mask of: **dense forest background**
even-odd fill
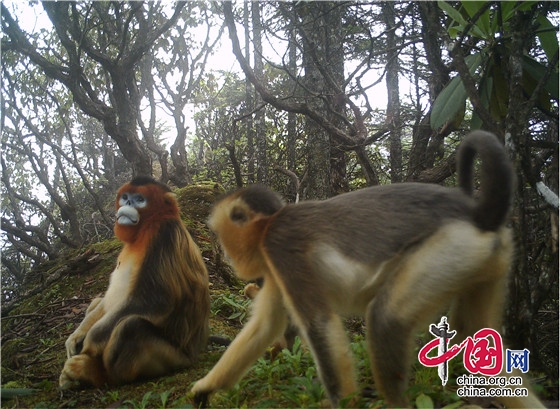
[[[412,181],[454,185],[455,151],[463,136],[471,129],[490,129],[504,142],[516,166],[518,182],[512,218],[518,248],[506,313],[506,336],[513,346],[531,349],[531,364],[556,376],[558,372],[558,2],[244,2],[3,2],[1,8],[2,35],[1,152],[2,303],[9,306],[35,281],[35,267],[68,251],[112,236],[114,194],[119,186],[136,174],[150,174],[175,187],[211,180],[229,189],[257,182],[272,186],[289,201],[323,198],[371,185]]]

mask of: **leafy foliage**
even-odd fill
[[[528,11],[535,6],[535,2],[509,2],[492,4],[488,2],[476,1],[462,1],[459,11],[444,1],[438,1],[439,6],[450,18],[448,29],[449,36],[457,42],[452,47],[458,48],[465,36],[471,35],[478,51],[466,57],[465,62],[472,77],[477,72],[476,84],[482,107],[488,111],[491,119],[502,122],[507,117],[510,86],[508,79],[510,72],[507,62],[511,53],[512,41],[511,20],[516,16],[516,12]],[[558,102],[558,39],[555,33],[556,29],[546,16],[537,12],[532,14],[530,24],[540,41],[545,56],[535,56],[540,59],[544,57],[543,62],[528,54],[523,55],[522,65],[523,91],[529,97],[535,92],[538,96],[538,108],[549,112],[552,100]],[[437,129],[449,121],[459,124],[464,116],[465,104],[468,95],[460,75],[457,75],[438,96],[434,103],[430,122],[433,129]],[[471,123],[471,129],[479,129],[482,125],[482,120],[475,111]],[[540,78],[546,78],[544,85],[537,89]]]

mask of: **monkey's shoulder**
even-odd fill
[[[159,223],[156,229],[156,233],[151,242],[152,249],[161,250],[169,249],[172,245],[186,245],[191,238],[185,226],[181,220],[176,218],[168,218]]]

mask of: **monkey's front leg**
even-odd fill
[[[99,297],[93,300],[88,307],[84,319],[78,327],[69,337],[66,341],[65,345],[67,352],[67,359],[80,353],[83,346],[83,342],[87,334],[94,324],[102,318],[105,312],[103,306],[103,298]]]
[[[117,323],[122,317],[120,313],[106,314],[103,315],[92,325],[90,319],[95,319],[102,302],[95,309],[86,315],[86,317],[80,326],[68,340],[67,344],[75,339],[72,337],[76,334],[80,335],[80,328],[86,328],[90,323],[91,325],[80,344],[84,344],[76,354],[67,359],[59,379],[59,385],[61,389],[67,389],[73,387],[76,381],[91,384],[95,386],[101,386],[107,379],[107,374],[103,362],[103,352],[110,341],[111,335]]]
[[[59,379],[59,386],[61,390],[69,389],[82,382],[98,387],[102,386],[107,381],[107,375],[104,369],[102,360],[100,356],[93,357],[86,354],[79,354],[72,357],[66,361],[60,376]]]
[[[272,278],[267,277],[263,287],[259,292],[255,300],[252,317],[228,348],[216,365],[205,377],[195,383],[191,391],[195,393],[194,399],[196,407],[205,407],[209,394],[218,390],[233,387],[257,359],[263,355],[269,345],[285,330],[287,323],[287,315],[283,305],[282,296],[278,287]]]

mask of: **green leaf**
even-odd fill
[[[447,121],[456,121],[458,116],[463,115],[464,117],[465,103],[467,98],[467,94],[463,82],[458,74],[450,82],[441,92],[437,97],[432,108],[430,119],[430,124],[433,129],[437,129],[444,125]],[[476,53],[465,58],[465,61],[472,76],[481,64],[482,59],[480,53]]]
[[[509,102],[509,84],[505,78],[505,73],[501,65],[492,63],[488,70],[489,76],[492,81],[489,85],[490,94],[489,109],[491,116],[498,121],[505,119],[508,110]]]
[[[463,17],[460,12],[448,3],[444,1],[439,0],[438,2],[438,6],[450,17],[456,22],[465,27],[468,23]]]
[[[544,51],[549,61],[551,61],[559,49],[559,45],[555,27],[553,25],[545,16],[540,15],[536,18],[540,25],[537,31],[537,35]]]
[[[494,34],[491,28],[490,23],[490,12],[488,6],[485,11],[478,19],[475,23],[473,33],[478,29],[477,36],[487,39],[493,37]],[[461,4],[471,18],[483,7],[488,3],[485,1],[462,1]]]
[[[433,409],[434,405],[432,399],[428,396],[422,393],[416,399],[416,407],[419,409]]]
[[[467,94],[460,77],[456,75],[450,82],[441,92],[437,97],[434,103],[430,117],[430,124],[433,129],[437,129],[444,125],[448,121],[456,117],[465,105]]]
[[[524,54],[523,59],[523,68],[528,75],[533,79],[538,82],[545,73],[547,71],[547,67],[539,62],[528,56]],[[558,100],[559,96],[559,82],[558,73],[554,72],[549,78],[545,85],[545,89],[550,95],[554,99]],[[533,92],[530,89],[526,92]]]
[[[448,3],[444,1],[438,1],[438,6],[453,20],[458,23],[458,27],[451,25],[448,29],[450,35],[455,34],[460,31],[464,31],[464,30],[469,23],[461,14],[461,13]],[[485,34],[482,31],[479,27],[475,24],[472,28],[470,33],[478,37],[482,38],[486,38]]]
[[[37,389],[21,388],[1,388],[0,395],[3,399],[12,399],[16,397],[32,395],[38,391]]]
[[[466,27],[467,22],[462,16],[459,11],[458,11],[452,6],[446,2],[442,0],[438,1],[438,6],[453,20],[460,26],[458,27],[452,23],[448,29],[449,33],[453,39],[457,33]]]
[[[505,2],[500,2],[500,8],[502,16],[502,22],[507,22],[513,15],[517,2],[513,1],[503,1]]]
[[[484,108],[488,109],[493,81],[492,82],[492,77],[488,76],[482,80],[480,87],[479,92],[481,104],[482,104]],[[471,130],[476,130],[482,128],[482,120],[477,113],[473,110],[471,122],[470,127],[471,125]]]

